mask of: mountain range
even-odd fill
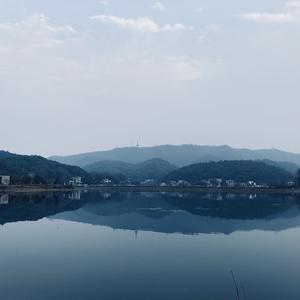
[[[56,156],[50,157],[51,160],[70,165],[76,165],[81,167],[85,167],[101,161],[121,161],[125,163],[135,164],[155,158],[162,159],[177,167],[181,167],[201,162],[229,160],[266,160],[288,164],[293,164],[292,168],[297,169],[300,164],[300,154],[292,153],[275,149],[249,150],[251,149],[236,149],[225,145],[223,146],[211,146],[189,145],[161,145],[163,146],[145,147],[136,147],[118,148],[111,150],[86,153],[67,156]]]
[[[60,184],[67,182],[74,176],[81,176],[85,183],[97,184],[108,178],[116,184],[130,180],[134,182],[142,182],[148,179],[153,179],[157,182],[179,180],[183,179],[192,182],[196,180],[216,178],[232,179],[238,181],[256,180],[261,183],[266,182],[282,183],[294,179],[299,166],[297,163],[300,155],[277,150],[244,150],[234,149],[227,146],[216,147],[210,146],[203,146],[183,145],[181,146],[162,146],[143,148],[123,148],[106,151],[63,157],[52,157],[48,159],[38,156],[21,155],[0,151],[0,174],[12,176],[12,183],[19,184],[25,184],[32,183],[37,184],[44,183],[51,184],[55,183]]]

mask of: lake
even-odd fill
[[[72,192],[67,193],[0,195],[0,283],[1,299],[9,300],[22,299],[34,300],[49,299],[128,299],[132,300],[175,299],[202,299],[206,300],[233,299],[265,300],[300,299],[300,199],[292,196],[268,195],[237,195],[233,194],[127,193]]]

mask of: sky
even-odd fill
[[[135,145],[138,139],[142,146],[169,144],[229,145],[242,148],[277,148],[300,153],[300,141],[297,137],[299,127],[300,99],[300,1],[268,0],[161,0],[0,0],[0,149],[25,154],[38,154],[46,156],[79,153]]]

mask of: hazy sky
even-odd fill
[[[194,143],[199,144],[228,144],[235,147],[264,148],[276,147],[300,153],[300,141],[298,137],[300,116],[300,1],[262,0],[184,0],[164,0],[160,2],[145,0],[0,0],[0,148],[18,153],[50,155],[76,153],[132,145],[139,139],[142,145]]]

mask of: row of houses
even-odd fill
[[[202,180],[196,183],[197,184],[193,183],[193,187],[194,186],[196,186],[208,188],[216,188],[227,187],[231,188],[240,187],[268,187],[268,185],[266,184],[257,184],[257,183],[253,181],[241,182],[237,182],[233,180],[224,180],[217,178],[216,179]],[[187,187],[192,186],[192,184],[189,182],[185,180],[177,180],[179,181],[175,181],[165,182],[161,183],[161,186],[183,187]]]
[[[262,183],[256,183],[255,181],[239,182],[229,179],[225,180],[218,178],[215,179],[201,180],[195,184],[195,182],[191,183],[185,180],[172,181],[160,183],[153,179],[148,179],[143,181],[139,183],[135,183],[135,185],[150,186],[155,186],[160,185],[161,187],[165,187],[169,186],[174,187],[187,187],[196,186],[208,188],[219,188],[226,187],[230,188],[249,187],[265,188],[270,187],[266,184]],[[84,185],[81,177],[74,177],[65,184],[75,186],[82,186]],[[10,176],[0,176],[0,185],[10,185]],[[111,179],[106,178],[101,181],[101,185],[112,185],[113,183]],[[131,181],[125,181],[127,182],[120,183],[120,185],[132,185]],[[292,181],[287,184],[292,187],[296,186],[296,182]]]
[[[216,179],[202,180],[196,183],[191,183],[185,180],[183,180],[164,182],[160,183],[155,180],[151,179],[145,180],[139,183],[140,184],[135,184],[133,185],[150,186],[156,186],[160,185],[162,187],[188,187],[195,186],[209,188],[219,188],[226,187],[230,188],[241,187],[261,187],[266,188],[269,186],[266,184],[257,184],[257,183],[253,181],[241,182],[237,182],[233,180],[223,180],[218,178]],[[103,185],[112,185],[112,181],[108,179],[104,179],[101,183]],[[119,184],[122,185],[131,185],[133,184],[129,181]]]

